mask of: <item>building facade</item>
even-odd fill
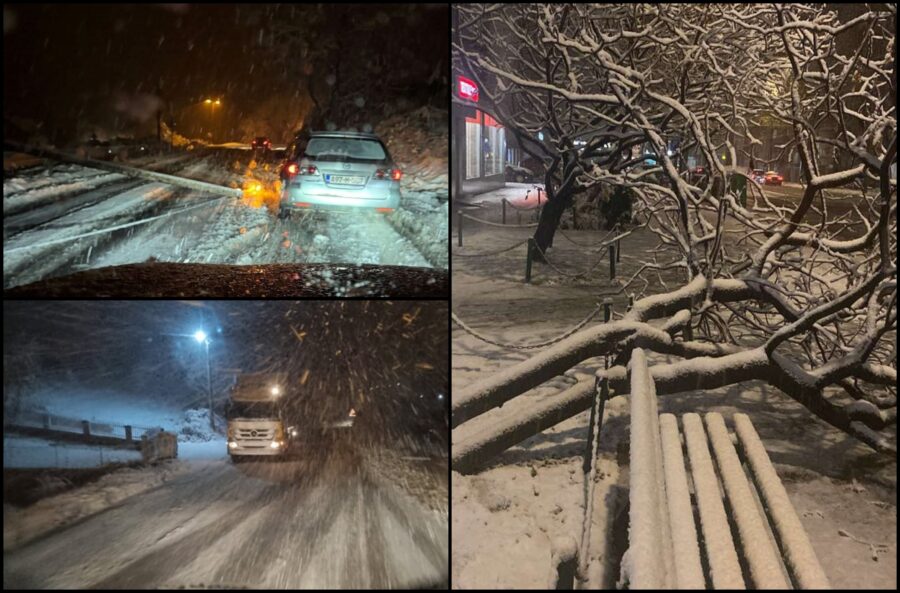
[[[506,132],[502,125],[490,115],[491,107],[487,99],[479,94],[476,83],[461,73],[454,73],[454,93],[451,111],[451,199],[461,198],[503,187],[505,183],[505,172],[508,155]]]

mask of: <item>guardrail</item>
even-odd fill
[[[9,422],[17,425],[62,432],[68,432],[85,436],[114,437],[123,439],[130,442],[135,440],[139,440],[142,435],[154,428],[132,425],[127,425],[104,421],[91,421],[41,412],[29,411],[22,411],[15,415]]]

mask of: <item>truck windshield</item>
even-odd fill
[[[226,411],[226,415],[227,419],[246,418],[275,418],[279,417],[279,410],[277,405],[271,402],[231,402]]]

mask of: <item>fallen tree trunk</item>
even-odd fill
[[[818,391],[810,388],[784,358],[768,359],[763,347],[717,357],[701,357],[650,367],[658,396],[696,390],[714,389],[746,381],[759,380],[777,388],[831,425],[847,432],[880,452],[895,453],[896,449],[883,437],[873,430],[896,422],[896,414],[879,410],[866,402],[857,402],[844,406],[833,404],[820,397]],[[582,382],[556,395],[547,398],[509,418],[494,423],[485,429],[465,438],[453,437],[453,470],[471,474],[505,450],[589,408],[593,402],[594,384]],[[629,394],[629,372],[622,365],[596,372],[598,379],[609,381],[610,397]]]
[[[493,408],[502,406],[506,401],[559,375],[589,358],[610,354],[622,347],[640,346],[654,351],[688,357],[717,355],[728,351],[710,344],[697,342],[676,343],[672,337],[691,316],[679,312],[690,309],[691,303],[704,295],[707,287],[704,277],[698,276],[693,282],[663,298],[652,296],[639,300],[623,320],[580,331],[524,361],[465,387],[453,395],[451,426],[456,426]],[[740,300],[749,296],[754,290],[741,281],[717,280],[712,282],[712,291],[716,299],[725,302]],[[647,324],[647,320],[660,317],[673,317],[660,329]]]
[[[480,432],[463,439],[454,438],[452,448],[453,469],[462,473],[472,473],[504,450],[564,420],[590,408],[594,393],[594,385],[589,382],[582,382],[556,395],[543,400],[512,418],[505,419]],[[734,383],[763,378],[765,370],[769,368],[769,362],[763,350],[759,349],[715,358],[704,357],[651,367],[650,372],[656,385],[658,395],[670,394],[697,389],[711,389]],[[625,367],[618,366],[596,373],[610,382],[610,397],[630,393],[629,378]],[[712,374],[700,372],[704,367],[713,363],[720,371]]]
[[[4,145],[21,152],[87,167],[123,174],[129,177],[164,183],[196,191],[200,191],[230,197],[240,198],[243,194],[242,189],[226,187],[215,184],[142,169],[121,164],[82,158],[55,150],[30,146],[5,140]]]

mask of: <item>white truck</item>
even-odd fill
[[[286,386],[286,376],[270,373],[252,373],[240,375],[236,378],[226,410],[228,452],[233,462],[239,462],[250,456],[284,456],[288,449],[290,437],[296,434],[295,428],[286,426],[286,416],[284,406]]]

